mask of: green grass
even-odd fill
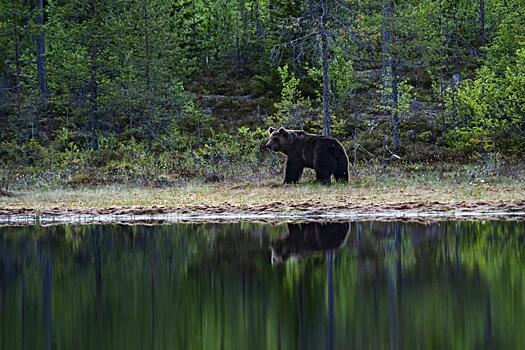
[[[53,208],[105,208],[114,207],[193,206],[198,205],[220,207],[226,204],[236,206],[263,206],[300,204],[311,208],[344,205],[358,205],[369,206],[408,202],[418,202],[425,203],[435,201],[443,202],[466,201],[512,201],[525,199],[525,184],[523,180],[523,170],[521,166],[496,171],[486,168],[471,166],[462,166],[453,168],[397,168],[384,171],[381,167],[371,168],[361,168],[352,172],[349,185],[337,184],[326,186],[315,183],[311,172],[307,173],[302,183],[297,185],[282,185],[279,178],[275,177],[256,181],[248,181],[241,179],[228,179],[224,182],[213,184],[207,184],[194,180],[170,187],[156,187],[119,184],[77,187],[21,188],[11,197],[0,197],[0,207],[6,209],[27,208],[38,210]]]

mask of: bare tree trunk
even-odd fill
[[[236,48],[235,53],[235,57],[236,71],[238,75],[240,72],[242,56],[241,55],[241,47],[240,40],[239,35],[240,37],[239,31],[237,28],[236,32],[235,41]]]
[[[328,45],[328,30],[326,24],[328,13],[328,7],[327,0],[322,0],[321,3],[322,8],[321,23],[322,56],[322,63],[323,97],[323,135],[327,137],[331,137],[330,107],[330,99],[329,90],[330,86],[329,81],[329,68]]]
[[[479,27],[480,34],[479,32],[480,40],[480,44],[481,46],[485,46],[486,42],[485,23],[485,0],[480,0],[479,5],[479,11],[480,29]]]
[[[97,68],[96,62],[97,56],[97,48],[96,44],[92,44],[90,51],[90,99],[91,121],[91,146],[93,150],[97,149],[98,141],[98,87],[97,76],[96,72]]]
[[[439,25],[440,37],[439,56],[439,64],[440,66],[437,71],[438,72],[439,88],[439,98],[441,114],[442,124],[442,131],[446,126],[446,120],[444,104],[445,104],[444,99],[445,98],[444,93],[444,84],[443,79],[445,67],[444,61],[447,56],[444,49],[445,35],[443,16],[444,11],[443,10],[441,3],[439,3]]]
[[[392,49],[394,38],[394,0],[384,0],[383,7],[383,20],[382,41],[383,89],[386,91],[391,90],[390,96],[385,94],[383,103],[389,106],[393,124],[393,148],[396,149],[400,146],[399,137],[399,133],[398,129],[399,125],[399,118],[397,110],[398,98],[398,85],[396,67],[396,61]]]
[[[94,34],[91,39],[92,41],[90,45],[89,55],[90,67],[90,95],[89,99],[90,103],[91,123],[91,147],[93,150],[97,149],[98,143],[98,93],[97,70],[97,64],[98,48],[95,39]],[[89,5],[89,9],[91,17],[94,18],[96,9],[94,0],[90,0]]]
[[[374,53],[374,40],[372,36],[368,34],[366,41],[366,48],[368,55],[369,63],[371,69],[375,66]],[[366,5],[366,13],[363,14],[366,16],[372,17],[375,11],[373,2],[369,2],[367,7]]]
[[[145,72],[146,90],[147,96],[151,95],[152,89],[151,78],[150,65],[150,61],[151,51],[149,39],[149,32],[148,28],[149,26],[149,22],[148,3],[147,5],[148,0],[143,0],[143,10],[144,30],[145,28],[144,35],[144,42],[145,64]]]
[[[389,8],[390,0],[383,0],[383,14],[382,37],[382,80],[383,90],[386,91],[388,86],[388,80],[391,75],[390,68],[390,63],[391,49],[390,45],[391,39],[391,34],[389,26]],[[382,101],[384,105],[389,105],[388,97],[386,94],[382,96]]]
[[[392,58],[391,63],[391,68],[392,76],[391,80],[392,84],[392,104],[393,110],[392,108],[393,126],[393,149],[396,150],[400,147],[399,132],[399,124],[398,101],[398,86],[397,71],[397,67],[396,62],[394,58]]]
[[[44,34],[41,30],[35,38],[36,50],[37,71],[39,87],[39,92],[42,99],[46,104],[49,97],[49,91],[48,87],[46,67],[45,60],[45,43]],[[43,0],[37,0],[37,4],[38,14],[36,18],[36,24],[41,28],[44,22],[44,4]]]
[[[143,10],[144,32],[144,46],[145,62],[144,62],[146,89],[146,110],[144,114],[147,119],[142,124],[146,126],[146,133],[148,149],[150,149],[152,144],[153,138],[153,120],[154,115],[152,106],[153,104],[153,92],[151,74],[151,49],[149,33],[149,27],[150,25],[148,7],[148,0],[143,0]]]
[[[246,42],[246,36],[248,23],[247,22],[247,18],[245,8],[245,4],[243,0],[238,0],[237,4],[240,18],[240,22],[238,22],[236,27],[235,42],[236,49],[235,50],[235,59],[237,74],[240,74],[240,70],[241,70],[244,58],[243,57],[243,50],[245,46]]]
[[[260,11],[259,4],[259,0],[255,0],[254,3],[254,7],[253,12],[254,10],[255,28],[255,33],[257,37],[261,36],[262,32],[260,17]]]
[[[20,42],[18,28],[18,16],[17,9],[13,6],[12,12],[13,20],[13,34],[15,46],[15,80],[16,110],[17,120],[19,121],[21,117],[21,73],[20,50]]]
[[[244,0],[239,0],[239,8],[242,24],[241,44],[241,48],[243,48],[246,46],[246,42],[248,30],[248,16],[246,12],[246,5]]]

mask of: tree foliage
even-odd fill
[[[466,159],[493,152],[506,157],[522,157],[524,153],[524,80],[525,6],[523,1],[482,0],[478,1],[406,0],[392,2],[365,0],[354,1],[238,0],[131,0],[45,1],[42,12],[37,2],[0,0],[0,152],[3,163],[15,167],[29,167],[27,152],[39,144],[42,158],[31,165],[53,164],[66,149],[84,155],[87,164],[110,164],[108,159],[93,160],[99,147],[106,148],[107,139],[126,150],[133,143],[150,155],[150,159],[184,159],[166,166],[173,172],[190,173],[204,164],[205,170],[219,165],[197,160],[198,155],[209,154],[204,148],[230,141],[240,150],[246,141],[258,150],[258,143],[237,132],[240,127],[248,128],[250,138],[272,123],[319,132],[324,118],[324,128],[337,128],[335,134],[345,142],[351,139],[362,146],[358,158],[366,160],[383,153],[385,135],[395,135],[388,142],[400,147],[395,151],[408,161],[461,158]],[[182,169],[182,164],[194,164],[194,170]]]

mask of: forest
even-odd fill
[[[171,179],[202,178],[211,173],[224,177],[275,175],[280,170],[281,159],[261,149],[269,126],[282,126],[335,137],[341,141],[354,165],[393,167],[420,164],[520,163],[525,156],[525,0],[517,0],[193,0],[0,0],[0,186],[4,188],[23,181],[38,183],[91,183],[165,177]]]

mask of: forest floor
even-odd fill
[[[0,217],[15,216],[60,216],[83,215],[99,216],[168,215],[197,216],[201,215],[230,216],[282,216],[288,214],[314,217],[326,214],[356,216],[368,214],[381,217],[381,213],[388,213],[388,217],[403,217],[407,213],[435,213],[453,216],[458,212],[484,215],[494,213],[525,216],[525,189],[524,172],[522,168],[495,174],[490,172],[480,173],[462,171],[446,172],[393,172],[389,174],[369,175],[353,175],[348,185],[337,184],[326,186],[313,183],[310,179],[298,185],[282,185],[277,178],[255,182],[227,180],[219,183],[207,184],[200,182],[190,182],[176,186],[164,187],[135,186],[118,184],[73,188],[21,189],[9,196],[0,196]]]

